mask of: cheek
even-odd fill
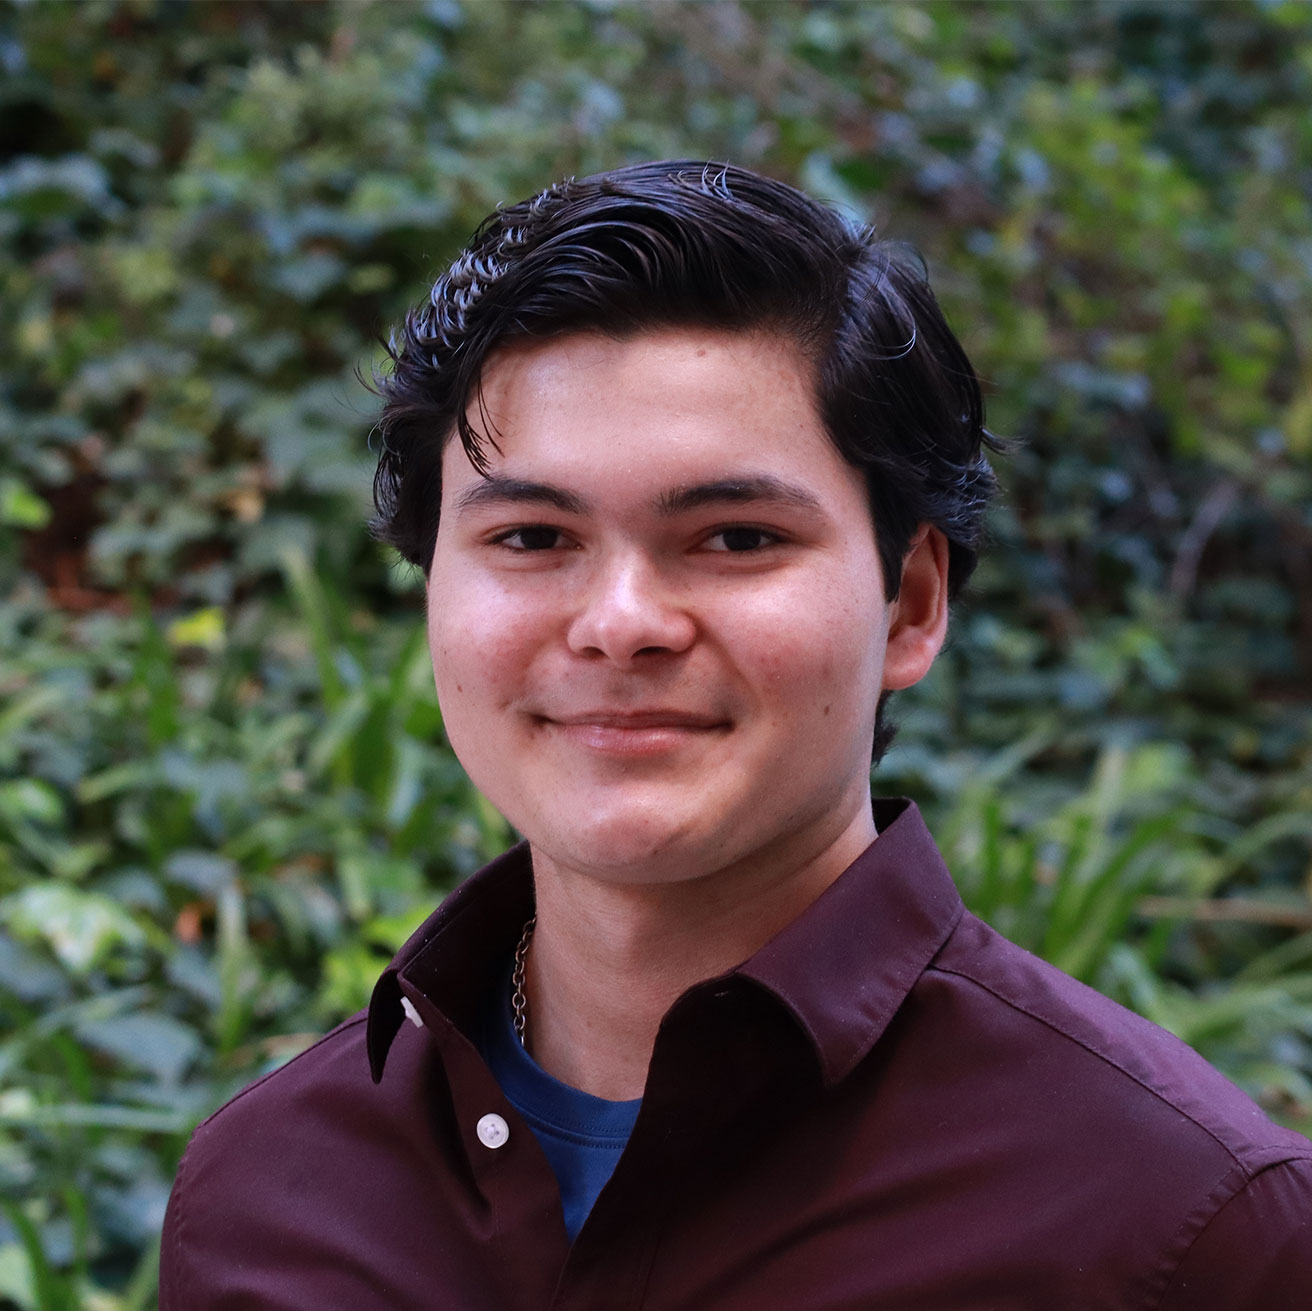
[[[477,666],[471,663],[471,656],[480,644],[480,634],[470,623],[459,590],[442,586],[440,579],[431,581],[427,599],[427,637],[437,691],[444,715],[450,717],[456,708],[456,698],[472,691],[470,671]]]
[[[514,694],[541,648],[542,620],[519,600],[514,600],[493,586],[445,588],[438,583],[430,591],[428,602],[428,638],[437,689],[444,711],[456,709],[457,701],[500,701]]]
[[[777,648],[771,659],[761,666],[762,684],[778,697],[780,704],[791,707],[793,714],[806,719],[823,706],[860,707],[869,697],[869,689],[879,682],[872,665],[869,649],[854,645],[816,641],[804,647]]]
[[[826,702],[859,705],[877,695],[886,638],[883,607],[867,608],[831,593],[792,597],[792,604],[752,626],[751,645],[757,680],[803,711],[823,698]]]

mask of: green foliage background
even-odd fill
[[[1005,467],[994,545],[933,677],[900,703],[903,730],[877,785],[920,798],[973,906],[1018,940],[1182,1034],[1285,1121],[1312,1132],[1312,362],[1312,9],[1301,3],[476,3],[29,3],[0,6],[0,1200],[0,1306],[113,1310],[153,1305],[156,1236],[176,1159],[196,1119],[361,1003],[387,956],[446,889],[508,839],[446,751],[421,638],[419,585],[364,534],[372,401],[358,377],[379,364],[378,338],[495,203],[628,158],[687,155],[729,158],[802,184],[922,249],[948,312],[989,385],[992,428],[1025,441]]]

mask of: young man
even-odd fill
[[[948,599],[970,572],[991,487],[977,381],[922,279],[861,230],[793,190],[741,170],[660,162],[561,185],[490,217],[400,334],[384,404],[378,531],[427,572],[429,641],[447,733],[470,777],[528,840],[460,887],[418,932],[380,979],[370,1007],[199,1128],[175,1186],[162,1252],[165,1311],[235,1308],[555,1308],[586,1311],[1063,1308],[1256,1311],[1312,1306],[1312,1144],[1277,1127],[1183,1045],[1005,942],[965,911],[913,805],[870,800],[869,771],[884,696],[924,676],[945,638]]]

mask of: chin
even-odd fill
[[[655,815],[623,809],[606,817],[594,814],[584,823],[548,835],[538,844],[530,835],[529,842],[557,865],[612,883],[664,883],[692,879],[714,866],[707,849],[718,845],[698,838],[693,824],[679,824],[668,814]]]

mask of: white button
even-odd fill
[[[497,1113],[490,1113],[481,1117],[477,1124],[476,1130],[478,1138],[483,1145],[491,1149],[497,1149],[501,1147],[509,1140],[509,1128],[505,1119]]]
[[[415,1026],[420,1028],[424,1027],[424,1022],[418,1013],[415,1007],[409,998],[403,996],[401,999],[401,1004],[405,1014]]]

